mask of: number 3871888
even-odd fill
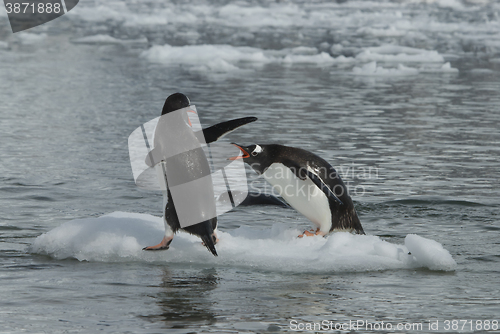
[[[60,13],[62,9],[60,3],[54,3],[56,4],[48,3],[37,3],[37,4],[30,2],[24,3],[5,3],[6,10],[8,14],[14,13],[17,14],[47,14],[56,13],[56,14]]]

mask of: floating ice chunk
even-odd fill
[[[393,54],[382,54],[374,52],[371,50],[365,50],[356,56],[356,59],[363,61],[374,61],[397,62],[443,62],[444,58],[435,51],[429,51],[424,54],[409,54],[405,53]]]
[[[152,216],[119,212],[97,218],[80,219],[67,222],[55,229],[38,237],[31,247],[31,251],[50,255],[57,259],[72,258],[90,261],[103,261],[120,258],[125,258],[133,253],[135,257],[148,238],[159,237],[164,233],[158,231],[158,224]],[[137,224],[138,220],[142,224]]]
[[[470,70],[470,73],[473,74],[477,75],[490,74],[494,73],[494,71],[489,69],[483,68],[478,68]]]
[[[228,45],[201,45],[181,46],[179,47],[167,45],[155,46],[141,53],[141,57],[153,62],[165,64],[183,64],[188,66],[192,70],[205,71],[215,71],[222,72],[238,70],[240,64],[245,63],[255,66],[270,63],[281,63],[285,64],[304,63],[308,63],[321,65],[352,61],[354,59],[341,56],[335,58],[324,52],[318,52],[317,48],[305,47],[300,47],[291,49],[275,50],[263,50],[258,48],[248,47],[236,47]]]
[[[450,63],[448,62],[438,67],[434,67],[424,66],[419,69],[420,72],[423,73],[458,73],[459,71],[458,69],[454,68],[452,68]]]
[[[284,58],[276,58],[283,63],[287,64],[300,63],[328,64],[335,62],[335,59],[328,54],[324,52],[318,53],[318,50],[315,48],[302,46],[290,49],[286,49],[276,53],[276,55],[285,54]]]
[[[238,71],[241,69],[236,66],[223,59],[218,58],[220,59],[216,59],[210,60],[204,63],[197,66],[193,66],[191,69],[192,71],[207,72],[231,72]]]
[[[437,51],[406,47],[395,45],[384,45],[379,47],[371,47],[364,50],[356,56],[356,60],[367,61],[375,61],[398,62],[444,62],[444,58]]]
[[[318,53],[318,49],[313,47],[299,46],[301,47],[297,47],[290,49],[290,53],[294,55],[317,55]]]
[[[352,57],[346,57],[343,55],[337,56],[339,57],[334,58],[336,63],[346,63],[353,62],[356,60]]]
[[[21,44],[36,44],[41,42],[45,40],[47,36],[48,35],[44,33],[38,34],[26,32],[21,32],[15,35],[19,40]]]
[[[124,40],[118,39],[108,35],[99,34],[97,35],[88,36],[72,40],[73,43],[82,44],[116,44],[137,43],[147,43],[147,39],[145,38],[141,39],[129,40]]]
[[[369,35],[377,37],[398,37],[406,35],[407,32],[403,30],[399,30],[394,27],[395,26],[391,26],[387,28],[381,28],[363,27],[358,29],[357,32],[359,34]]]
[[[445,72],[454,73],[458,73],[459,71],[458,69],[454,68],[452,68],[450,63],[448,62],[447,62],[440,67],[439,72]]]
[[[249,47],[235,47],[228,45],[201,45],[181,46],[179,47],[167,45],[159,46],[156,45],[141,53],[141,57],[153,62],[168,64],[168,63],[181,64],[188,64],[197,65],[204,64],[217,59],[233,64],[241,61],[263,63],[267,63],[272,60],[265,56],[261,49]]]
[[[400,76],[415,75],[419,74],[419,70],[414,68],[407,67],[399,63],[397,68],[385,68],[381,66],[377,66],[377,63],[374,61],[359,67],[354,67],[352,72],[356,75],[365,76]]]
[[[287,64],[300,63],[304,63],[325,64],[331,64],[335,62],[335,58],[332,57],[328,54],[324,52],[319,53],[321,54],[309,55],[288,55],[283,58],[283,63]]]
[[[73,258],[83,261],[114,262],[135,261],[166,263],[183,263],[216,266],[247,267],[266,270],[296,272],[337,272],[366,271],[394,269],[411,269],[421,267],[437,270],[454,270],[456,265],[450,254],[437,242],[414,235],[408,235],[404,245],[392,244],[375,236],[335,233],[325,238],[319,236],[298,238],[299,230],[290,228],[290,224],[276,223],[271,227],[261,230],[248,227],[242,227],[229,231],[219,231],[220,242],[216,245],[219,256],[215,258],[201,245],[200,238],[181,232],[176,235],[168,251],[152,252],[142,251],[142,247],[158,243],[164,235],[162,218],[141,214],[117,212],[102,217],[75,220],[67,222],[35,239],[29,249],[33,253],[45,254],[58,259]]]
[[[456,269],[457,265],[456,263],[448,251],[439,243],[433,240],[427,239],[414,234],[408,234],[405,239],[405,245],[411,253],[417,263],[432,270],[437,270],[452,271]]]
[[[7,42],[1,41],[0,42],[0,50],[8,50],[9,48],[9,44]]]

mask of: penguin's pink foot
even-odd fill
[[[323,232],[322,233],[318,227],[316,230],[317,231],[312,230],[308,231],[307,230],[302,233],[304,234],[299,235],[298,238],[301,238],[305,236],[311,236],[320,235],[324,236],[325,234]]]
[[[169,249],[169,246],[173,239],[173,237],[167,238],[168,237],[164,237],[160,243],[154,246],[149,246],[142,249],[145,250],[165,250]]]

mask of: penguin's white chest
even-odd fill
[[[302,180],[295,175],[288,167],[280,163],[272,163],[262,176],[273,186],[275,192],[285,199],[291,206],[301,213],[319,227],[322,232],[329,232],[331,225],[331,212],[328,200],[325,194],[308,178]]]

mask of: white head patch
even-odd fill
[[[262,150],[263,150],[261,146],[257,145],[256,144],[256,148],[253,150],[251,154],[253,155],[251,156],[254,156],[262,152]]]

